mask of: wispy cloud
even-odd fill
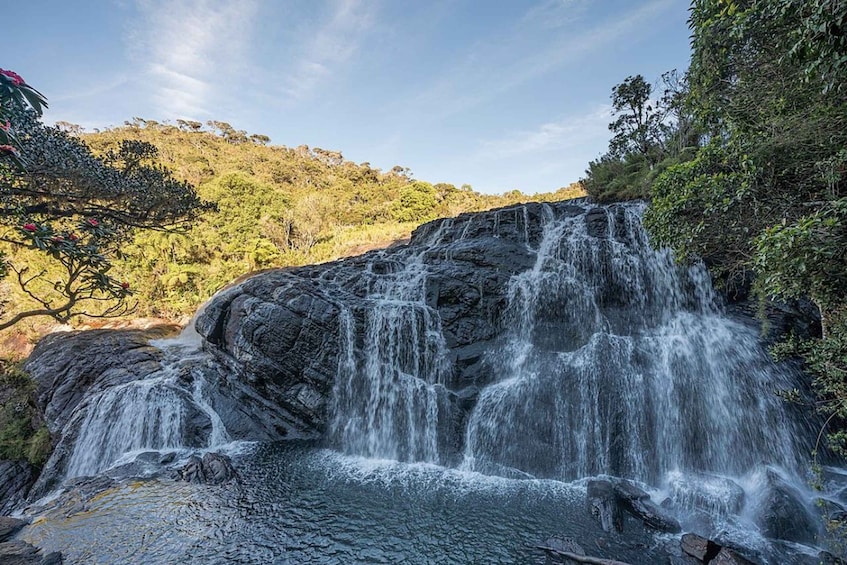
[[[127,85],[130,80],[129,74],[121,74],[116,76],[105,77],[98,81],[91,83],[87,83],[75,90],[69,90],[57,96],[51,96],[50,103],[65,102],[72,100],[96,97],[115,90]]]
[[[293,65],[293,72],[287,77],[283,90],[288,99],[298,100],[308,96],[340,66],[348,61],[356,52],[362,40],[374,21],[374,2],[370,0],[333,0],[328,17],[317,30],[310,31],[311,39],[305,43],[298,60]]]
[[[604,48],[643,29],[648,29],[649,24],[666,11],[672,8],[678,0],[653,0],[632,11],[608,20],[601,25],[571,39],[567,39],[521,61],[518,67],[519,71],[512,74],[511,79],[503,88],[510,88],[542,75],[588,54]]]
[[[624,14],[618,14],[595,25],[565,33],[542,28],[546,26],[543,14],[561,24],[569,6],[581,10],[582,0],[545,0],[527,13],[523,20],[516,24],[511,37],[498,37],[497,42],[480,46],[468,53],[428,89],[410,103],[426,108],[430,116],[446,117],[466,110],[554,71],[586,59],[612,45],[648,29],[651,23],[675,6],[679,0],[651,0]],[[526,27],[535,24],[537,34],[529,33]],[[560,14],[558,19],[551,15],[551,10]]]
[[[532,153],[557,152],[582,144],[590,140],[608,137],[608,124],[612,114],[610,105],[604,105],[596,108],[586,115],[572,116],[553,122],[544,123],[532,130],[512,132],[498,139],[482,141],[478,155],[487,159],[497,159],[510,158]]]
[[[137,5],[142,18],[130,30],[127,40],[134,58],[142,64],[144,79],[149,82],[155,107],[165,117],[184,117],[197,118],[210,116],[215,99],[228,94],[222,86],[227,82],[224,77],[234,75],[244,64],[257,9],[257,0],[241,0],[237,2],[222,0],[138,0]]]
[[[537,27],[550,29],[559,28],[578,21],[585,12],[588,5],[588,0],[544,0],[530,8],[520,22],[528,27]]]

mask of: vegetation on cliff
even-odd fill
[[[610,128],[614,130],[619,122],[645,124],[625,131],[635,143],[612,145],[608,154],[590,166],[584,184],[590,195],[604,199],[643,197],[652,199],[644,221],[657,244],[672,247],[681,260],[705,259],[721,281],[748,280],[753,275],[755,289],[761,298],[811,299],[821,312],[822,339],[807,341],[794,339],[780,349],[802,355],[813,375],[823,411],[830,417],[831,430],[838,431],[847,421],[847,192],[847,105],[844,92],[847,76],[847,4],[838,0],[694,0],[691,5],[692,61],[679,92],[676,119],[650,115],[650,89],[630,89],[631,78],[613,90],[613,102],[623,94],[626,104],[614,103],[620,117]],[[653,114],[668,106],[664,99],[654,104]],[[837,449],[844,438],[840,432],[831,436]],[[665,131],[649,124],[666,123]],[[640,111],[647,119],[635,120]]]
[[[552,193],[529,196],[515,190],[504,195],[481,195],[469,187],[415,180],[408,169],[398,166],[387,172],[345,160],[340,152],[302,146],[294,148],[269,145],[268,136],[237,131],[226,122],[178,120],[174,125],[136,118],[120,127],[89,133],[68,122],[50,128],[24,113],[14,120],[24,142],[20,152],[32,165],[16,169],[10,162],[4,165],[3,193],[6,203],[4,247],[12,274],[0,292],[8,305],[5,325],[10,326],[31,315],[44,314],[62,323],[81,313],[91,316],[134,315],[184,320],[215,292],[246,273],[264,269],[328,261],[405,239],[418,224],[435,218],[533,200],[557,200],[583,195],[577,184]],[[80,286],[95,277],[103,284]],[[15,325],[19,332],[38,323]]]
[[[50,453],[52,446],[49,432],[37,406],[35,397],[36,389],[35,382],[15,364],[9,363],[0,359],[0,460],[26,460],[37,467],[43,465]]]

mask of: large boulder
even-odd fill
[[[649,527],[663,532],[677,533],[681,531],[681,526],[674,516],[651,500],[648,493],[630,481],[623,479],[619,479],[614,484],[614,491],[625,510],[642,521]]]
[[[587,488],[587,495],[590,512],[594,518],[600,522],[601,526],[605,532],[621,532],[623,529],[623,515],[614,486],[611,481],[604,479],[597,479],[588,481]]]
[[[765,536],[769,538],[794,542],[809,545],[814,545],[820,532],[819,521],[804,502],[802,494],[773,469],[767,469],[766,474],[766,485],[760,496],[756,515],[758,524]]]
[[[539,243],[544,209],[540,204],[470,215],[426,224],[415,231],[409,244],[322,265],[271,271],[254,276],[216,296],[197,318],[196,327],[207,343],[206,349],[262,397],[285,409],[292,419],[287,437],[316,437],[327,428],[328,403],[337,373],[339,355],[346,335],[342,335],[342,314],[350,317],[358,328],[377,302],[371,294],[381,281],[417,262],[426,262],[426,275],[418,289],[422,302],[438,314],[440,330],[454,366],[448,376],[447,388],[457,393],[455,400],[474,397],[477,388],[492,381],[491,369],[485,365],[484,354],[503,331],[499,321],[507,302],[508,282],[512,275],[531,269],[536,258],[531,246]],[[562,213],[578,213],[583,209],[562,205]]]

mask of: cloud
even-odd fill
[[[257,7],[257,0],[242,0],[235,2],[220,0],[137,0],[137,6],[142,18],[131,29],[127,39],[132,56],[141,64],[144,80],[148,82],[155,108],[165,117],[199,118],[211,115],[216,101],[228,96],[226,77],[241,72],[245,64]]]
[[[57,96],[51,96],[49,103],[66,102],[71,100],[84,99],[98,97],[104,94],[121,88],[129,83],[130,79],[129,75],[123,73],[115,76],[108,77],[93,83],[87,83],[81,86],[76,90],[69,90]]]
[[[289,99],[298,100],[306,97],[333,73],[337,67],[347,62],[356,52],[367,31],[371,28],[374,18],[374,2],[369,0],[333,0],[329,16],[317,30],[310,31],[310,39],[306,41],[298,59],[292,66],[294,70],[285,80],[283,92]]]
[[[511,80],[504,85],[505,90],[545,74],[567,63],[620,41],[624,37],[645,29],[664,12],[673,7],[678,0],[653,0],[621,17],[615,17],[601,25],[571,39],[567,39],[521,61],[518,67],[519,71],[512,74]]]
[[[494,159],[502,159],[546,152],[560,152],[566,149],[585,144],[587,140],[605,139],[608,135],[608,126],[611,116],[611,105],[596,106],[589,114],[568,117],[561,120],[542,124],[533,130],[513,132],[501,138],[481,142],[478,154],[479,158]]]
[[[627,37],[650,29],[651,24],[680,0],[651,0],[625,14],[617,14],[594,26],[583,26],[569,34],[542,28],[548,20],[562,24],[570,6],[576,11],[582,10],[583,0],[547,0],[529,11],[521,21],[516,24],[510,36],[497,38],[496,42],[477,46],[427,89],[408,103],[424,108],[429,116],[444,118],[469,109],[568,65],[588,58],[611,45],[621,42]],[[535,25],[536,34],[527,28]],[[559,19],[554,18],[551,11],[559,14]]]
[[[546,29],[553,29],[560,28],[577,21],[583,16],[588,6],[588,0],[544,0],[531,8],[524,16],[521,21],[526,27],[538,27]]]

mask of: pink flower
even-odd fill
[[[5,154],[13,154],[17,153],[17,149],[11,145],[0,145],[0,153]]]
[[[68,239],[73,242],[77,241],[79,238],[76,234],[72,233],[70,235],[69,233]]]
[[[97,227],[99,225],[99,221],[94,218],[90,218],[86,220],[88,224],[93,227]]]
[[[128,290],[130,286],[128,282],[122,282],[120,285],[122,289],[127,290]]]
[[[5,123],[6,124],[0,124],[0,129],[4,130],[5,131],[9,131],[11,124],[9,120],[7,119]]]
[[[12,82],[14,86],[20,86],[21,84],[25,84],[25,81],[16,73],[10,70],[0,69],[0,75],[3,75],[9,78]]]
[[[22,226],[23,231],[24,230],[30,232],[34,232],[37,230],[37,226],[35,224],[31,223],[27,223]]]

